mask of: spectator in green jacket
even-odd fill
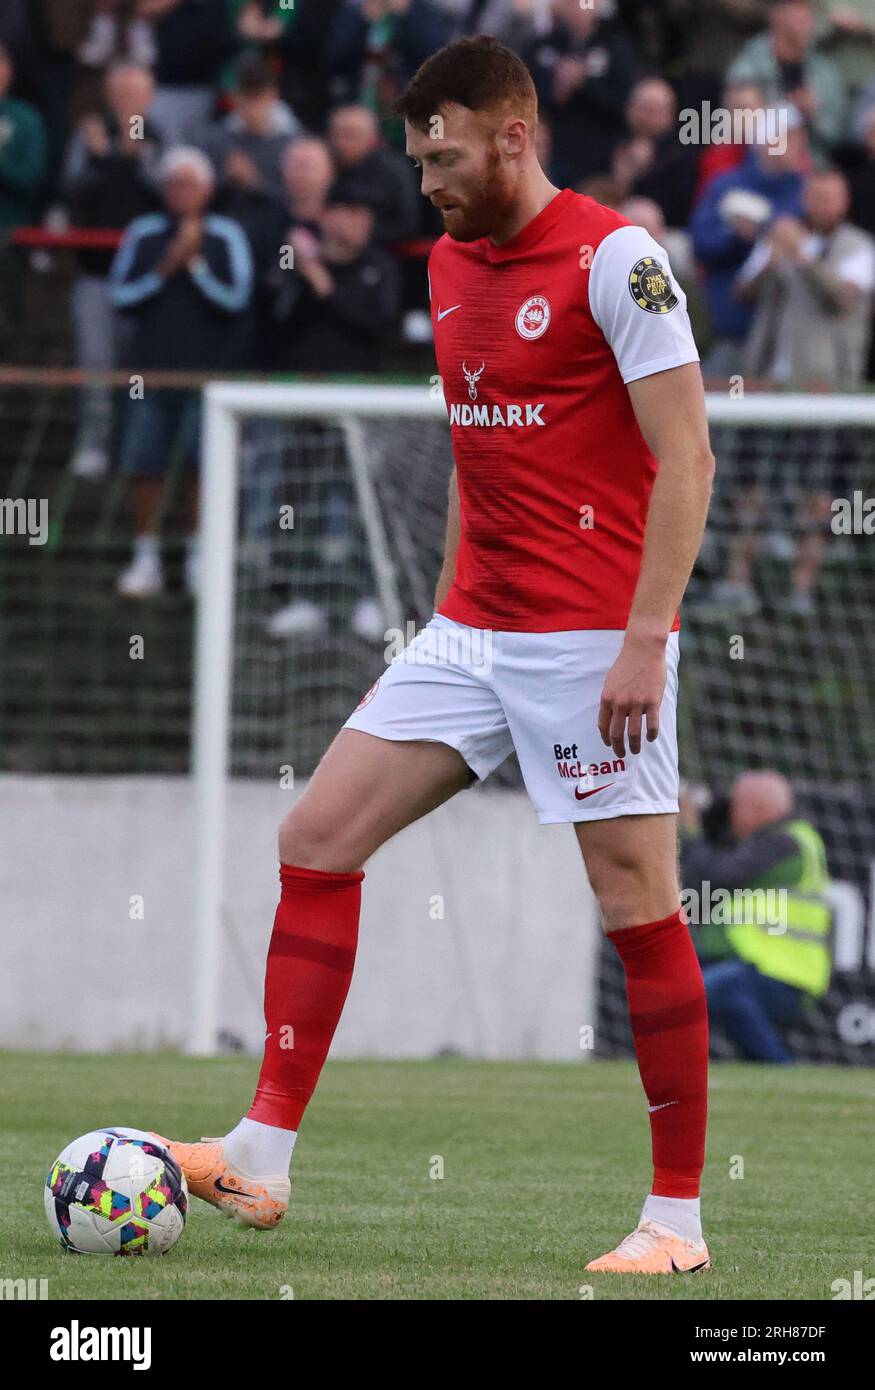
[[[280,0],[226,0],[231,27],[244,55],[267,57],[277,53],[292,30],[296,27],[299,17],[298,7],[285,4]],[[233,89],[237,79],[237,59],[229,65],[226,82],[229,89]]]
[[[42,120],[36,108],[9,96],[14,76],[13,64],[10,53],[0,45],[0,232],[8,232],[31,221],[35,196],[46,175],[46,136]]]
[[[47,139],[42,119],[34,107],[9,96],[14,76],[13,62],[9,51],[0,44],[0,354],[5,355],[15,334],[21,311],[21,290],[23,279],[20,253],[9,244],[9,233],[31,221],[36,195],[47,174]]]
[[[832,60],[817,50],[817,11],[811,0],[773,0],[769,30],[749,40],[729,68],[727,80],[730,84],[753,82],[764,90],[770,104],[781,106],[790,103],[798,109],[806,123],[814,152],[822,161],[846,138],[848,117],[848,95],[842,72]]]
[[[792,1063],[792,1054],[783,1036],[783,1029],[804,1019],[810,1006],[828,990],[831,969],[829,883],[824,845],[814,826],[794,814],[794,792],[788,780],[775,771],[749,771],[735,779],[727,809],[732,843],[720,843],[702,833],[698,811],[688,796],[681,803],[683,899],[702,963],[709,1013],[747,1060]]]

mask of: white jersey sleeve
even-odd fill
[[[590,270],[589,298],[592,315],[612,349],[624,382],[628,383],[675,367],[700,361],[688,315],[686,296],[673,277],[666,251],[642,227],[626,226],[611,232],[596,249]]]

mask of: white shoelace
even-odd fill
[[[625,1258],[634,1259],[644,1258],[653,1252],[661,1238],[673,1234],[661,1228],[653,1222],[646,1220],[641,1222],[638,1228],[621,1241],[616,1250],[617,1254]]]

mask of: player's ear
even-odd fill
[[[511,118],[505,122],[499,134],[499,148],[506,157],[516,158],[523,154],[529,143],[529,129],[525,120],[521,118]]]

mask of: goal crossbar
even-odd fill
[[[238,513],[240,425],[245,419],[312,419],[335,422],[345,429],[375,573],[385,612],[394,613],[398,591],[393,587],[391,557],[369,492],[360,436],[349,425],[366,418],[446,420],[446,408],[440,391],[428,386],[405,386],[215,382],[205,388],[202,445],[202,496],[201,573],[196,625],[192,759],[196,819],[194,965],[189,1052],[206,1056],[216,1051],[219,1016],[222,906],[223,902],[227,787],[230,753],[235,560]],[[744,394],[708,393],[708,416],[714,426],[812,428],[875,425],[875,395]]]

